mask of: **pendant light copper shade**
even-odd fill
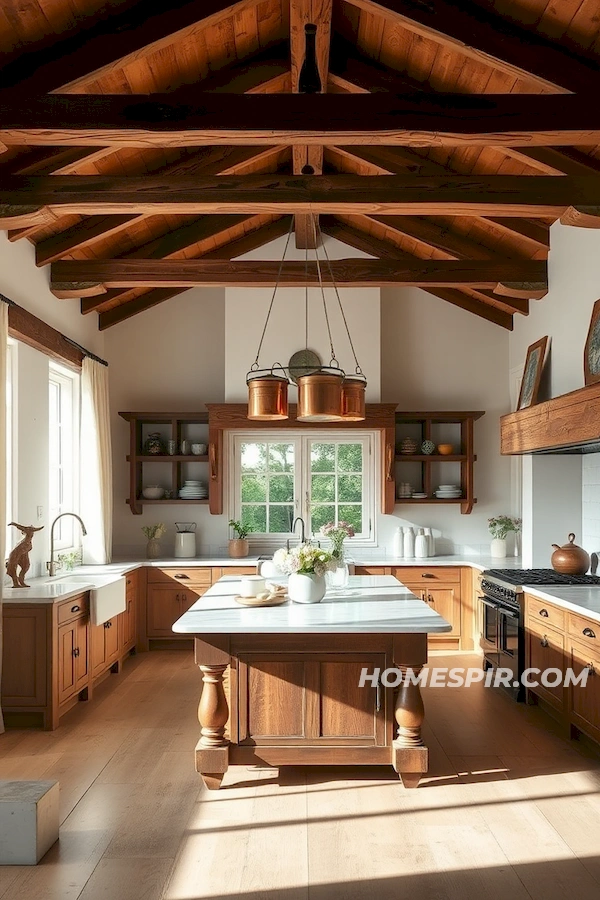
[[[344,374],[342,370],[331,367],[323,367],[317,372],[303,376],[297,377],[298,394],[297,420],[308,422],[331,422],[342,421],[342,390],[344,378]]]
[[[248,409],[247,418],[256,421],[276,421],[288,418],[288,378],[274,375],[272,371],[264,372],[250,371],[247,376],[248,396]]]
[[[363,375],[345,376],[342,391],[342,419],[345,421],[363,421],[365,418],[365,400],[366,380]]]

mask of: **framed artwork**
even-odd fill
[[[540,383],[548,338],[548,336],[545,336],[528,347],[526,359],[520,389],[517,410],[520,410],[536,404],[537,398]]]
[[[584,379],[586,385],[596,383],[600,381],[600,298],[594,304],[588,333],[585,346],[584,357]]]

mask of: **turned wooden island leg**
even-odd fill
[[[420,673],[427,659],[426,635],[418,634],[397,635],[394,639],[394,654],[395,664],[402,673],[402,682],[398,691],[395,707],[395,716],[398,727],[397,737],[392,743],[392,764],[399,775],[405,788],[416,788],[423,774],[428,771],[428,748],[423,744],[421,729],[424,718],[424,708],[419,685],[413,682]],[[407,670],[413,678],[406,681]]]
[[[203,688],[198,710],[198,717],[201,728],[201,735],[195,749],[196,771],[200,773],[207,790],[218,790],[229,765],[229,742],[225,737],[225,730],[229,715],[229,710],[223,682],[223,678],[230,661],[228,652],[221,650],[196,639],[195,644],[196,661],[202,673]]]

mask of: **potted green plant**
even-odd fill
[[[142,530],[147,539],[146,553],[146,557],[150,559],[155,558],[159,558],[161,554],[160,539],[166,532],[166,526],[162,523],[158,523],[150,526],[143,526]]]
[[[506,557],[506,537],[509,532],[519,533],[521,528],[521,519],[514,517],[504,515],[488,518],[488,525],[492,538],[490,550],[492,558],[502,558]]]
[[[229,556],[232,558],[240,558],[248,556],[249,552],[249,543],[247,536],[251,531],[250,527],[243,524],[240,521],[230,520],[229,523],[230,528],[234,531],[235,537],[229,540]]]

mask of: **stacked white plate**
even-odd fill
[[[192,480],[186,480],[179,492],[179,499],[204,499],[208,497],[208,489],[207,485],[200,481]]]
[[[435,492],[435,496],[439,499],[454,499],[462,497],[462,490],[459,485],[451,484],[441,484]]]

